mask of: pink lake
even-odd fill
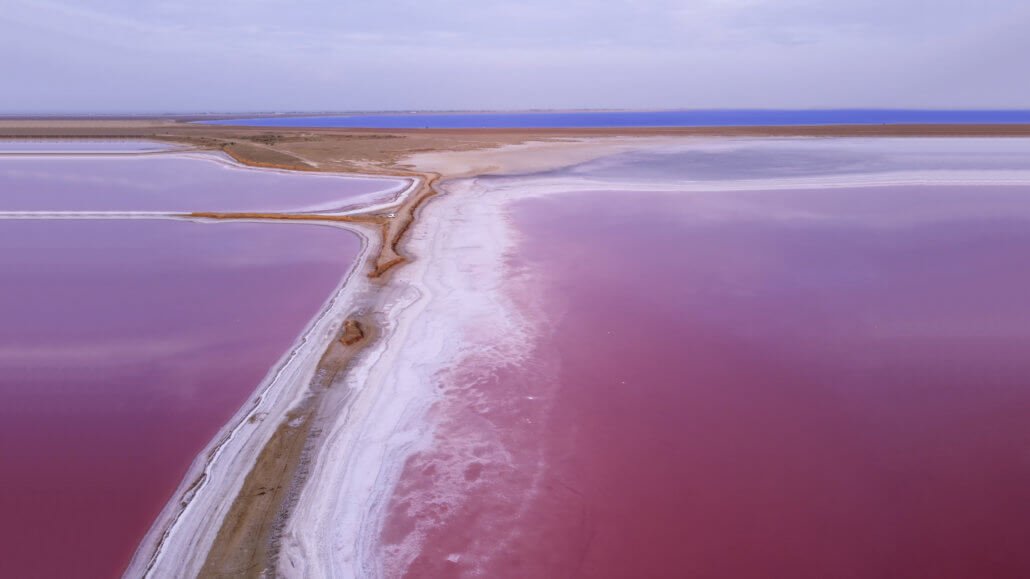
[[[349,232],[325,226],[239,223],[206,224],[152,220],[5,221],[0,230],[0,399],[0,577],[119,577],[137,546],[197,455],[251,394],[332,294],[360,250],[359,240]]]
[[[7,154],[34,154],[38,153],[59,154],[82,154],[105,153],[114,154],[164,151],[185,148],[177,143],[133,139],[129,140],[114,140],[74,139],[27,138],[25,139],[0,139],[0,153]]]
[[[328,174],[314,174],[245,168],[210,154],[182,153],[164,153],[157,155],[81,154],[77,155],[23,154],[0,156],[0,211],[326,211],[387,198],[400,192],[407,184],[405,180],[380,178],[344,177]],[[66,145],[57,143],[54,150],[63,150]],[[8,141],[10,147],[20,144]]]
[[[1030,419],[1030,188],[1009,186],[895,186],[833,189],[662,193],[585,191],[520,202],[511,211],[523,239],[507,263],[512,279],[533,279],[534,294],[512,294],[518,302],[539,312],[540,341],[530,347],[530,362],[489,373],[471,359],[447,377],[449,392],[433,412],[440,424],[434,447],[409,460],[382,538],[389,548],[422,531],[408,577],[677,577],[710,578],[1030,577]]]

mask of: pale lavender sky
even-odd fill
[[[579,108],[887,107],[1030,108],[1030,4],[1023,0],[602,0],[386,0],[362,2],[347,0],[4,0],[0,13],[0,113],[63,112],[139,112]]]

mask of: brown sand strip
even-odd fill
[[[300,170],[343,171],[405,175],[411,174],[403,166],[403,159],[415,153],[431,151],[464,151],[539,140],[560,140],[591,137],[720,136],[758,137],[797,136],[822,137],[864,136],[917,137],[1030,137],[1030,124],[945,124],[718,127],[560,129],[369,129],[337,128],[242,127],[189,124],[186,118],[164,117],[147,119],[0,119],[0,138],[106,138],[159,140],[224,151],[244,164]]]
[[[401,244],[405,235],[409,230],[417,217],[418,211],[428,199],[437,194],[435,185],[440,176],[436,174],[425,173],[420,175],[421,180],[419,189],[411,194],[400,207],[395,210],[393,218],[386,220],[382,227],[382,242],[379,253],[374,261],[374,269],[370,276],[376,278],[381,277],[394,267],[398,266],[409,259],[401,250]]]
[[[366,223],[376,225],[380,229],[381,241],[378,253],[372,261],[372,268],[368,275],[373,278],[380,278],[390,270],[408,260],[400,248],[403,238],[415,220],[419,208],[431,197],[436,194],[434,185],[439,178],[439,174],[421,174],[421,185],[393,212],[392,217],[376,214],[352,215],[339,216],[313,213],[232,212],[190,212],[187,217],[223,220],[236,220],[245,219],[334,222]]]
[[[308,163],[292,155],[269,147],[247,142],[231,142],[225,144],[221,147],[224,152],[238,162],[255,167],[283,169],[298,171],[311,171],[315,168]]]
[[[307,466],[319,434],[318,415],[324,393],[335,385],[353,359],[376,336],[375,327],[366,319],[351,318],[345,322],[337,339],[330,346],[320,361],[305,402],[291,411],[262,450],[225,518],[199,575],[206,578],[224,578],[261,577],[274,570],[278,558],[281,533],[307,476]]]

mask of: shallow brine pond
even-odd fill
[[[280,361],[340,284],[360,251],[360,239],[349,231],[321,225],[140,219],[7,219],[0,221],[0,508],[1,577],[117,577],[194,460]],[[3,209],[100,210],[280,208],[339,203],[351,193],[397,188],[398,182],[314,178],[306,188],[304,178],[270,171],[248,171],[214,160],[177,156],[0,157]]]
[[[538,332],[525,363],[499,365],[486,342],[459,367],[440,377],[434,444],[409,460],[382,537],[388,569],[415,577],[470,575],[493,577],[939,577],[1022,576],[1030,571],[1030,557],[1022,543],[1030,528],[1030,225],[1027,143],[978,141],[783,141],[703,143],[677,151],[625,155],[543,175],[479,180],[485,195],[509,195],[508,219],[520,239],[505,258],[512,299]]]
[[[0,148],[0,211],[129,211],[133,212],[250,211],[329,211],[387,197],[401,191],[406,183],[395,179],[361,178],[244,168],[212,153],[168,152],[157,154],[83,154],[76,155],[28,154],[4,155]]]

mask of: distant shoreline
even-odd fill
[[[494,135],[505,134],[524,136],[643,136],[654,135],[759,136],[1003,136],[1014,134],[1030,137],[1030,118],[1024,122],[952,122],[773,124],[681,126],[550,127],[479,127],[403,128],[294,126],[274,126],[201,124],[193,121],[214,120],[214,117],[190,116],[121,117],[45,116],[0,116],[0,138],[147,138],[159,133],[175,136],[228,136],[258,132],[311,132],[341,134],[413,134],[444,135],[453,133]],[[221,115],[216,118],[222,120],[261,118],[311,118],[310,115],[270,115],[265,116],[243,115]]]
[[[425,109],[282,111],[220,111],[109,113],[71,112],[55,113],[32,112],[18,113],[0,113],[0,122],[11,120],[136,120],[165,119],[181,121],[214,121],[218,120],[341,117],[484,115],[580,115],[613,114],[651,115],[672,114],[697,115],[728,114],[811,114],[816,115],[841,114],[900,115],[1030,115],[1030,107],[974,108],[941,107],[929,108],[887,107],[815,107],[809,108],[741,107],[732,108],[714,107],[631,108],[604,107],[592,108],[470,109]]]
[[[573,111],[487,112],[417,112],[322,115],[282,115],[204,119],[192,122],[211,125],[286,127],[413,129],[507,129],[635,128],[663,128],[782,126],[878,125],[889,124],[1009,124],[1030,123],[1030,110],[959,110],[869,109],[707,109],[701,110]]]

